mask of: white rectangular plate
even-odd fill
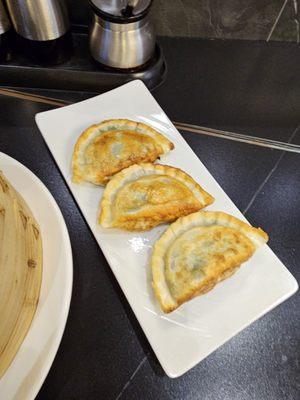
[[[43,136],[107,260],[163,368],[169,377],[178,377],[187,371],[213,351],[244,328],[293,294],[298,288],[297,282],[267,245],[262,248],[231,278],[217,285],[212,291],[185,304],[172,314],[164,315],[160,310],[152,293],[149,261],[153,245],[167,226],[161,226],[145,233],[128,233],[117,230],[106,230],[98,227],[96,221],[99,210],[99,201],[103,192],[102,188],[89,185],[76,185],[71,182],[71,159],[74,144],[82,131],[92,124],[111,118],[125,118],[143,122],[152,126],[161,132],[175,144],[175,149],[159,161],[180,168],[189,174],[216,198],[215,203],[208,209],[224,211],[244,220],[246,219],[228,197],[175,128],[141,81],[134,81],[109,92],[70,106],[37,114],[36,121]]]

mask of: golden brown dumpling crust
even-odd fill
[[[260,229],[254,228],[243,222],[227,214],[219,212],[207,212],[203,211],[181,218],[170,226],[167,230],[155,244],[151,262],[154,291],[164,312],[171,312],[183,303],[196,296],[208,292],[220,281],[229,277],[238,269],[241,264],[249,259],[257,248],[268,240],[267,234]]]
[[[104,227],[116,227],[132,231],[136,230],[140,231],[144,230],[148,230],[162,223],[172,221],[181,216],[189,214],[198,210],[213,202],[213,198],[207,193],[188,175],[177,168],[155,164],[141,164],[129,167],[113,177],[105,189],[101,203],[101,211],[99,219],[99,223]]]
[[[105,121],[97,125],[93,125],[83,132],[77,141],[74,149],[72,162],[73,176],[73,181],[79,183],[83,181],[87,181],[99,185],[105,185],[113,175],[125,168],[137,163],[146,162],[153,162],[161,155],[166,153],[175,147],[174,145],[162,135],[151,127],[144,124],[128,120],[117,119]]]

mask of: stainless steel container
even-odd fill
[[[0,35],[8,31],[9,30],[11,25],[5,9],[3,5],[2,0],[0,0]]]
[[[48,41],[57,39],[65,34],[69,28],[69,23],[66,6],[64,0],[6,0],[9,12],[14,28],[18,34],[27,39],[38,41]]]
[[[93,22],[90,33],[90,50],[93,57],[100,63],[110,67],[122,69],[132,69],[141,66],[151,59],[155,50],[155,35],[154,30],[149,18],[148,13],[151,4],[151,0],[143,0],[127,1],[123,0],[117,1],[91,0],[90,2],[95,13]]]

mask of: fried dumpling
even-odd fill
[[[98,185],[105,185],[113,175],[125,168],[137,163],[155,161],[159,156],[168,152],[174,148],[174,144],[154,129],[147,125],[125,119],[115,119],[101,122],[100,124],[93,125],[86,129],[78,139],[74,148],[72,162],[73,178],[73,182],[78,183],[85,181]]]
[[[154,292],[160,304],[162,310],[167,313],[173,311],[183,303],[198,295],[208,292],[219,282],[229,277],[238,269],[240,265],[251,257],[256,249],[268,241],[268,236],[262,229],[253,227],[228,214],[221,212],[200,211],[177,220],[166,230],[154,246],[151,263]]]
[[[155,164],[146,163],[132,166],[120,172],[111,179],[105,189],[101,203],[101,211],[99,219],[99,223],[105,228],[116,227],[131,231],[140,230],[138,231],[148,230],[162,223],[172,221],[180,217],[199,210],[212,203],[214,199],[206,192],[188,175],[184,172],[176,168],[168,166]]]

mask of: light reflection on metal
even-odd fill
[[[215,129],[195,125],[179,122],[173,122],[174,126],[179,130],[187,132],[191,132],[196,134],[216,137],[220,138],[244,143],[278,150],[296,153],[300,154],[300,145],[282,142],[264,138],[257,137]],[[60,107],[66,106],[72,104],[72,102],[24,92],[5,88],[0,88],[0,95],[12,97],[55,106]]]

